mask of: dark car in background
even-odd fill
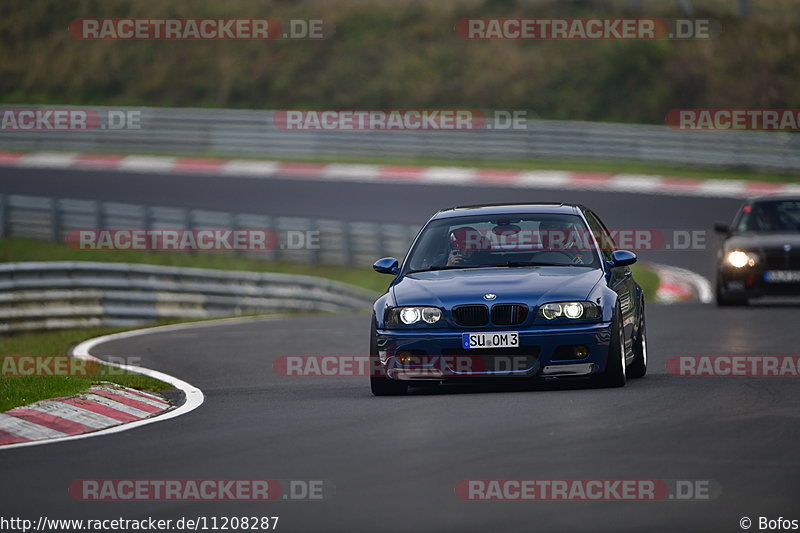
[[[747,305],[751,298],[766,296],[800,296],[800,197],[785,198],[769,197],[747,201],[740,209],[730,226],[724,223],[715,223],[715,230],[725,236],[719,250],[717,261],[716,300],[719,306]]]

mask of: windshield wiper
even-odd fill
[[[538,266],[560,266],[552,263],[539,262],[527,261],[509,261],[504,265],[500,266],[515,267]]]
[[[493,267],[506,266],[504,265],[440,265],[438,266],[432,266],[428,268],[416,270],[412,270],[407,273],[410,274],[424,272],[436,271],[458,269],[467,269],[480,268]]]
[[[570,267],[591,266],[584,264],[564,264],[541,262],[513,261],[509,261],[503,264],[460,265],[445,265],[433,266],[423,269],[409,271],[408,274],[445,270],[464,269],[491,268],[518,267],[536,267],[543,266],[566,267]]]
[[[587,265],[583,264],[567,263],[565,264],[559,263],[537,262],[529,261],[509,261],[504,265],[496,265],[499,266],[516,267],[539,266],[554,266],[558,267],[567,266],[589,266]]]

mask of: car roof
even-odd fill
[[[573,215],[578,214],[582,206],[578,204],[560,203],[503,203],[501,204],[486,204],[459,206],[449,208],[441,210],[432,217],[432,219],[437,219],[466,216],[483,215],[524,214],[566,214]]]

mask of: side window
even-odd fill
[[[616,248],[614,241],[606,228],[603,224],[592,212],[587,210],[584,214],[591,230],[601,248],[605,260],[611,260],[611,254]]]

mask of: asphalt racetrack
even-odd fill
[[[798,308],[787,304],[756,305],[745,309],[721,309],[704,304],[648,305],[649,375],[620,389],[591,389],[578,384],[550,384],[524,389],[468,385],[416,391],[406,397],[372,397],[365,377],[283,377],[273,372],[273,359],[282,355],[367,355],[370,315],[309,315],[201,325],[101,344],[94,355],[140,357],[142,365],[180,377],[205,391],[206,403],[186,416],[109,436],[0,452],[2,514],[30,518],[116,518],[279,515],[281,531],[740,531],[739,520],[747,515],[757,527],[758,516],[796,518],[800,479],[800,392],[796,378],[675,377],[666,372],[666,360],[675,355],[795,355]],[[715,220],[730,220],[738,200],[593,192],[403,184],[331,183],[296,179],[248,179],[22,169],[2,169],[2,192],[93,198],[278,214],[421,223],[438,207],[500,201],[566,201],[587,203],[612,227],[709,230]],[[74,479],[241,479],[324,480],[327,495],[323,501],[227,502],[78,502],[66,490]],[[479,502],[459,500],[454,491],[458,481],[467,479],[648,479],[709,481],[718,489],[710,500],[641,502]],[[644,259],[685,267],[711,277],[717,239],[710,234],[706,250],[643,252]]]

